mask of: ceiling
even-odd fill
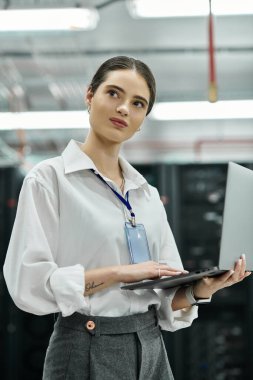
[[[64,1],[52,0],[0,0],[0,8],[23,8],[75,6],[79,4],[90,4],[98,9],[101,20],[94,31],[17,33],[18,32],[0,32],[0,112],[12,111],[80,110],[84,108],[83,94],[96,68],[106,59],[112,56],[122,54],[136,57],[147,63],[153,71],[157,80],[157,100],[167,101],[198,100],[207,100],[208,88],[208,38],[206,17],[163,19],[133,19],[129,14],[125,0]],[[219,99],[253,99],[253,16],[215,17],[215,39],[218,93]],[[51,147],[57,146],[56,137],[65,140],[71,135],[69,131],[56,131],[57,135],[51,134]],[[0,132],[5,141],[14,146],[16,135],[6,132]],[[43,138],[34,132],[37,143]]]

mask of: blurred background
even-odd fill
[[[25,174],[39,161],[60,154],[71,138],[84,142],[89,129],[87,110],[84,101],[84,94],[97,67],[106,59],[116,55],[128,55],[142,60],[150,66],[157,80],[157,99],[153,111],[147,118],[140,133],[124,145],[122,154],[159,190],[186,269],[191,270],[197,267],[208,267],[215,264],[218,256],[227,168],[227,162],[233,160],[253,170],[253,0],[212,0],[212,15],[209,0],[79,0],[0,0],[0,268],[0,375],[2,380],[41,380],[43,360],[54,321],[54,315],[38,317],[18,310],[8,295],[2,273],[2,268],[15,215],[19,191]],[[176,380],[248,380],[252,378],[253,334],[252,322],[253,312],[253,282],[250,277],[244,283],[220,292],[210,305],[200,307],[200,318],[194,322],[191,328],[164,334],[167,351]],[[48,10],[44,26],[42,12],[37,18],[37,12]],[[38,11],[32,15],[27,12]]]

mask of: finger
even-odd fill
[[[243,280],[250,275],[251,275],[252,272],[248,271],[245,271],[243,277],[239,280],[242,281]]]
[[[228,281],[232,281],[232,277],[235,272],[234,270],[230,270],[221,275],[217,277],[216,277],[220,282],[224,283]]]
[[[233,276],[234,281],[236,281],[237,282],[243,280],[245,276],[246,262],[245,257],[243,254],[240,259],[237,262],[235,268],[235,272]]]
[[[246,268],[246,258],[244,253],[241,257],[242,262],[241,265],[241,270],[240,277],[243,278],[245,274]]]
[[[238,282],[244,279],[245,274],[246,264],[245,258],[242,257],[236,262],[235,267],[235,272],[233,276],[233,280],[236,282]]]
[[[173,268],[171,267],[167,264],[163,262],[159,262],[157,263],[159,266],[163,266],[165,268],[170,268],[168,269],[173,270],[180,271],[178,270],[183,271],[189,273],[188,271],[180,268],[181,269],[177,268]]]
[[[205,285],[209,287],[213,283],[214,279],[215,278],[209,277],[204,277],[200,280],[199,281],[204,283]],[[217,276],[216,279],[217,281]]]
[[[234,273],[232,276],[232,279],[236,282],[238,281],[241,276],[241,275],[242,259],[238,259],[235,264]]]
[[[174,276],[182,274],[182,271],[178,271],[172,270],[174,271],[168,270],[167,270],[160,268],[160,272],[159,270],[160,276],[158,277],[167,276]]]
[[[153,262],[152,264],[153,267],[152,272],[153,272],[152,276],[157,278],[170,276],[174,276],[178,275],[182,273],[182,270],[176,269],[177,268],[172,268],[167,265],[163,263],[157,263]]]
[[[248,271],[244,271],[242,275],[238,277],[234,278],[233,277],[232,275],[228,280],[226,284],[226,286],[230,286],[236,283],[236,282],[240,282],[244,280],[244,279],[252,274],[252,272]]]
[[[172,268],[169,266],[165,264],[160,264],[157,266],[157,270],[159,267],[161,271],[163,271],[167,270],[167,271],[179,273],[179,272],[182,273],[188,273],[190,272],[183,270],[185,269]]]
[[[184,272],[188,273],[188,272],[182,269],[176,268],[172,268],[168,266],[165,267],[161,266],[160,265],[161,270],[168,270],[172,272],[182,272],[180,273]]]

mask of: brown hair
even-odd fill
[[[106,79],[107,74],[111,71],[120,70],[134,70],[143,77],[146,82],[150,92],[150,98],[148,106],[147,115],[149,114],[153,106],[155,101],[156,91],[156,84],[155,79],[150,69],[146,64],[141,61],[131,57],[123,56],[118,56],[111,58],[104,62],[98,69],[92,79],[89,88],[94,94],[98,88]]]

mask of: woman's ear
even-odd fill
[[[93,95],[93,93],[90,87],[89,87],[86,93],[85,99],[85,103],[86,103],[88,109],[90,108]]]

